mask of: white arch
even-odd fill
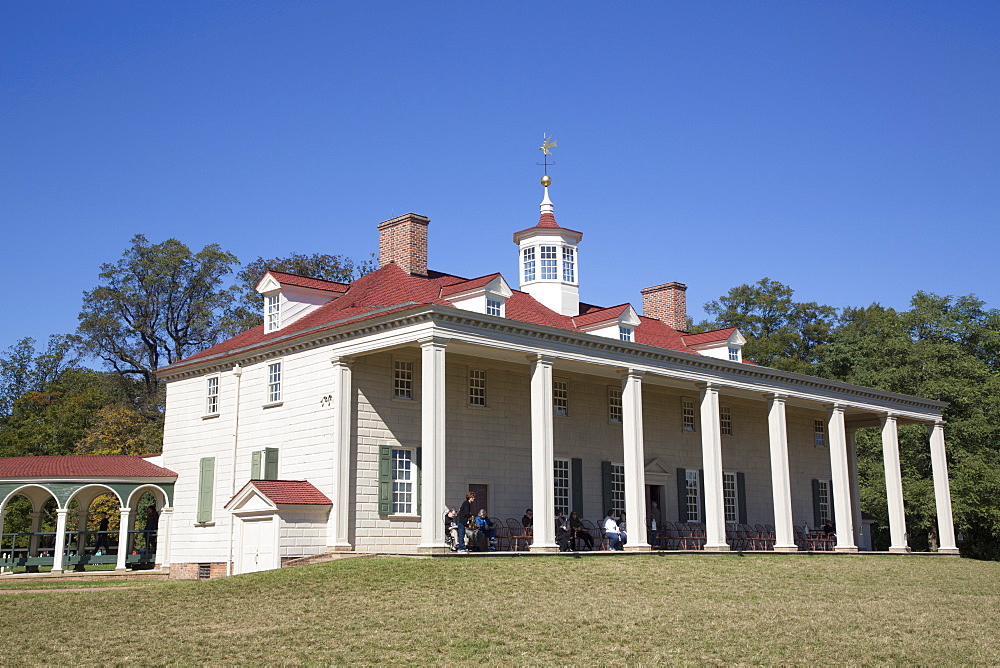
[[[54,499],[59,510],[65,508],[60,505],[58,497],[49,489],[44,484],[32,483],[27,483],[15,489],[0,501],[0,513],[5,512],[8,501],[18,495],[23,496],[31,502],[33,512],[40,512],[50,498]],[[37,495],[26,494],[22,492],[27,489],[38,489],[44,491],[48,496],[41,498],[40,503],[36,503]]]
[[[129,496],[127,507],[134,508],[141,496],[147,492],[152,493],[156,504],[156,510],[160,511],[163,507],[168,505],[168,496],[163,488],[153,483],[147,483],[135,489]],[[158,498],[157,492],[158,492],[161,498]]]
[[[66,505],[67,509],[71,501],[72,501],[82,492],[86,490],[91,490],[95,488],[102,488],[108,491],[98,494],[91,498],[91,504],[97,496],[101,496],[105,493],[112,493],[118,501],[121,508],[123,504],[121,496],[112,488],[105,484],[101,483],[92,483],[81,487],[72,493],[67,500]]]

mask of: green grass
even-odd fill
[[[651,556],[644,557],[475,559],[358,558],[207,582],[156,582],[135,590],[3,595],[0,599],[0,656],[5,664],[118,664],[136,661],[146,664],[450,663],[580,664],[633,663],[839,663],[1000,664],[1000,563],[953,559],[821,556]]]

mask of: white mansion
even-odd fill
[[[162,467],[177,474],[166,554],[156,556],[175,576],[188,577],[210,564],[213,574],[276,568],[286,559],[328,552],[435,553],[446,549],[442,514],[473,489],[492,517],[518,517],[530,506],[538,520],[531,550],[556,550],[551,519],[557,508],[598,521],[609,507],[628,512],[630,550],[649,550],[646,511],[656,500],[665,520],[704,523],[706,550],[727,550],[726,522],[765,522],[774,526],[774,550],[794,551],[793,528],[836,520],[838,552],[858,550],[861,520],[853,434],[858,427],[882,426],[892,551],[907,551],[896,429],[901,422],[928,425],[942,552],[956,553],[941,419],[944,403],[755,366],[741,360],[742,335],[735,329],[688,335],[684,284],[670,283],[644,289],[642,316],[627,304],[602,309],[579,301],[581,233],[557,225],[546,185],[538,224],[513,234],[519,255],[519,291],[497,273],[469,279],[427,270],[427,218],[410,213],[379,224],[381,268],[347,285],[271,271],[259,283],[266,323],[159,372],[168,385]]]

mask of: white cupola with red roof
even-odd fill
[[[529,294],[545,306],[562,315],[571,317],[579,315],[579,284],[578,245],[583,236],[581,232],[560,227],[554,218],[554,208],[547,192],[551,179],[546,175],[541,182],[544,188],[544,196],[540,206],[540,219],[535,226],[515,233],[513,239],[519,248],[520,289]]]
[[[265,333],[277,331],[323,305],[342,295],[349,286],[345,284],[271,270],[266,272],[255,288],[263,297],[263,309]]]

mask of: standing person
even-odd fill
[[[521,522],[524,529],[525,535],[532,535],[533,529],[533,512],[531,508],[528,508],[522,518]]]
[[[619,551],[623,549],[620,531],[615,516],[613,509],[609,509],[603,521],[603,527],[605,534],[609,541],[609,549],[613,551]]]
[[[109,522],[107,515],[103,512],[100,516],[98,531],[98,535],[95,548],[95,554],[107,554],[109,550],[108,538]]]
[[[156,549],[158,525],[158,514],[152,505],[147,510],[144,529],[146,540],[146,549],[151,554],[155,554]]]
[[[647,523],[651,531],[654,532],[662,528],[662,518],[659,506],[656,500],[651,501],[647,517]]]
[[[471,504],[475,499],[475,493],[470,491],[466,494],[466,498],[461,507],[458,514],[458,552],[463,553],[467,553],[466,544],[466,529],[470,520],[473,516]]]
[[[577,542],[578,540],[586,544],[589,550],[593,552],[594,546],[593,538],[583,525],[581,519],[576,511],[571,511],[568,521],[569,527],[572,534],[573,544],[574,550],[578,550],[580,546]]]
[[[618,527],[621,541],[623,545],[627,543],[627,532],[626,515],[625,511],[622,511],[618,520]]]

